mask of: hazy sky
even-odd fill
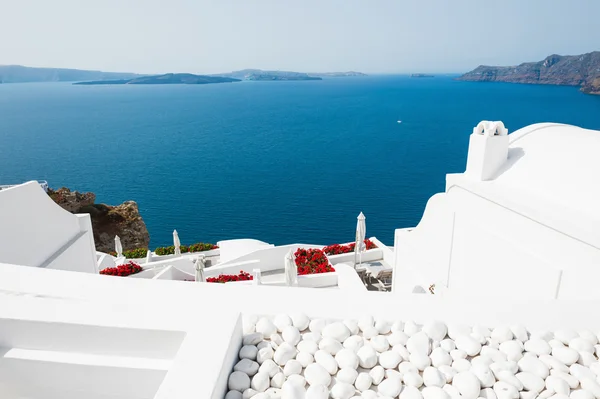
[[[179,72],[214,73],[246,68],[292,70],[305,72],[355,70],[369,73],[460,72],[469,70],[481,64],[508,65],[541,59],[550,54],[577,54],[600,49],[600,0],[266,0],[0,0],[0,64],[11,64],[150,73]]]

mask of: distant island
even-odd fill
[[[258,81],[269,81],[314,80],[322,80],[321,77],[310,76],[305,73],[286,71],[266,71],[258,69],[246,69],[232,72],[210,75],[214,76],[232,78],[243,80]]]
[[[314,73],[308,73],[309,76],[320,77],[352,77],[369,76],[365,74],[360,72],[350,71],[346,71],[348,72],[336,72]]]
[[[99,71],[55,68],[46,68],[28,67],[17,65],[0,65],[0,83],[18,83],[41,82],[64,82],[90,80],[105,80],[132,79],[143,75],[132,73],[106,72]]]
[[[411,74],[411,78],[430,78],[434,77],[434,75],[421,73],[414,73],[416,74]]]
[[[582,55],[572,56],[550,55],[541,61],[523,63],[517,66],[500,67],[496,66],[480,66],[458,78],[458,80],[467,81],[502,82],[536,84],[579,86],[581,91],[588,94],[600,95],[600,50]]]
[[[131,79],[107,80],[76,82],[75,85],[108,85],[131,84],[143,84],[147,85],[152,84],[204,84],[223,83],[238,82],[241,80],[227,77],[210,76],[181,73],[170,73],[168,74],[149,76],[144,76]]]

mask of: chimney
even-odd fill
[[[502,121],[481,121],[474,129],[470,137],[467,164],[465,175],[474,180],[479,181],[483,181],[490,180],[502,165],[507,161],[509,140],[508,139],[508,132]]]

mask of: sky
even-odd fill
[[[600,0],[265,0],[0,0],[0,63],[42,67],[56,67],[153,74],[172,72],[217,73],[248,68],[318,72],[355,70],[367,73],[464,73],[480,65],[514,65],[527,61],[538,61],[551,54],[579,54],[600,49],[600,30],[597,23],[600,12]]]

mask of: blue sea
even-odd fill
[[[66,83],[0,84],[0,184],[18,183],[32,179],[47,180],[52,188],[66,186],[74,190],[96,192],[98,202],[113,204],[135,199],[151,234],[151,247],[171,244],[173,229],[177,229],[183,243],[239,238],[255,238],[276,244],[299,242],[322,244],[353,241],[358,212],[364,212],[367,218],[367,234],[393,245],[394,228],[415,226],[419,221],[429,196],[444,190],[446,173],[464,172],[469,135],[480,120],[503,120],[510,132],[535,122],[562,122],[600,130],[600,98],[580,93],[577,88],[567,87],[461,82],[449,76],[417,79],[404,76],[374,76],[291,82],[247,82],[209,85],[79,86]]]

